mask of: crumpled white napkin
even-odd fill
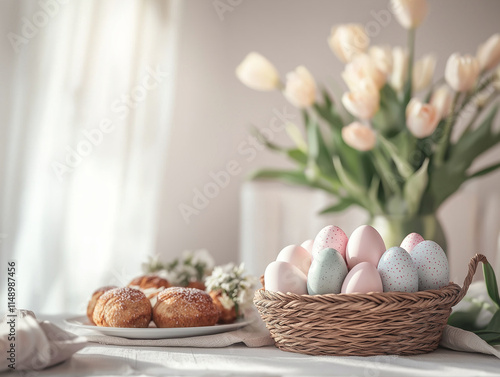
[[[47,321],[38,321],[33,312],[26,310],[17,310],[13,313],[9,313],[5,315],[0,323],[0,353],[2,356],[0,359],[0,371],[11,369],[8,365],[14,365],[15,370],[40,370],[59,363],[71,357],[74,353],[83,348],[88,344],[86,338],[69,333]],[[11,326],[12,320],[15,320],[15,333],[11,331]],[[14,357],[10,358],[12,352]],[[14,334],[15,339],[11,338]],[[9,355],[4,358],[3,355]]]
[[[488,343],[472,332],[447,325],[444,329],[442,338],[440,342],[440,346],[457,351],[479,353],[480,353],[493,355],[500,359],[500,351],[494,347],[488,344]]]

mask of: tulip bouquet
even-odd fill
[[[286,81],[282,83],[276,69],[266,58],[255,52],[250,53],[236,69],[237,78],[250,88],[263,91],[280,90],[291,104],[303,111],[306,139],[298,126],[288,123],[286,129],[294,147],[284,147],[274,144],[256,131],[262,142],[271,149],[287,156],[296,165],[296,169],[288,170],[265,169],[254,173],[253,178],[271,178],[320,189],[332,194],[336,199],[323,213],[343,210],[354,204],[365,208],[373,219],[380,216],[397,218],[399,223],[418,217],[434,215],[439,206],[465,182],[493,171],[500,167],[500,162],[478,171],[470,171],[471,164],[477,157],[500,142],[500,134],[493,131],[493,123],[497,110],[496,102],[500,88],[500,34],[495,34],[479,47],[475,56],[455,53],[448,58],[443,79],[433,80],[436,58],[430,54],[415,60],[414,51],[416,30],[425,17],[427,10],[426,0],[391,0],[393,15],[408,32],[408,47],[370,46],[369,38],[362,25],[346,24],[333,27],[327,43],[340,60],[346,64],[342,74],[347,90],[337,98],[324,89],[319,91],[312,74],[302,65],[286,75]],[[429,234],[428,239],[437,238]]]

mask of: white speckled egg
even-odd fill
[[[409,233],[403,240],[400,246],[402,248],[409,253],[410,253],[417,244],[424,241],[424,239],[420,234],[416,233]]]
[[[435,241],[426,240],[416,245],[410,254],[415,263],[418,272],[419,286],[419,290],[439,289],[449,284],[449,265],[446,255],[441,247]]]
[[[305,249],[312,255],[312,251],[314,242],[314,240],[310,239],[311,240],[307,240],[302,243],[301,246]]]
[[[346,264],[343,257],[337,250],[331,248],[327,248],[318,252],[311,265],[307,279],[307,290],[310,295],[325,294],[333,293],[336,294],[340,293],[343,282],[348,272]]]
[[[344,281],[341,289],[341,293],[360,293],[381,292],[383,291],[383,287],[381,279],[376,267],[372,264],[368,262],[360,262],[349,271]]]
[[[364,225],[355,229],[351,235],[347,244],[346,251],[346,259],[348,267],[351,269],[360,262],[370,262],[376,269],[380,258],[386,250],[384,242],[382,238],[375,228],[368,225]]]
[[[382,280],[383,288],[384,292],[391,292],[395,291],[402,292],[414,292],[418,291],[418,274],[416,265],[408,252],[404,249],[400,247],[391,247],[382,255],[377,268]]]
[[[319,252],[324,249],[329,248],[334,249],[340,253],[345,260],[346,251],[346,247],[348,240],[347,236],[342,229],[336,226],[330,225],[325,227],[319,232],[314,240],[312,251],[313,260]]]
[[[273,261],[267,267],[264,274],[265,284],[265,289],[272,291],[285,293],[292,292],[300,295],[307,294],[307,277],[302,271],[291,263],[280,261]]]
[[[307,250],[300,246],[296,245],[289,245],[281,250],[276,259],[277,261],[281,261],[288,262],[299,268],[307,276],[311,263],[311,256]]]

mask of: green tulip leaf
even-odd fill
[[[386,151],[388,152],[394,162],[399,173],[403,178],[408,179],[414,172],[414,171],[410,163],[408,163],[403,157],[402,159],[401,153],[395,145],[385,138],[379,134],[379,138]]]
[[[358,204],[359,203],[355,200],[351,198],[347,197],[348,198],[340,198],[338,202],[335,204],[325,208],[319,212],[321,213],[319,214],[324,214],[336,212],[340,212],[346,209],[352,205]]]
[[[326,145],[317,123],[311,119],[307,125],[307,130],[309,153],[309,157],[313,159],[316,163],[322,173],[337,180],[337,173],[333,165],[331,158],[331,154]]]
[[[467,179],[471,179],[479,177],[490,173],[494,171],[499,168],[500,168],[500,163],[496,163],[496,164],[491,165],[474,173],[467,177],[469,178]]]
[[[412,215],[416,214],[418,212],[422,197],[424,193],[427,188],[428,182],[428,171],[429,159],[426,159],[420,168],[412,175],[408,178],[404,186],[403,194],[406,201],[409,214]]]
[[[450,316],[448,320],[448,325],[460,328],[469,331],[474,331],[478,330],[475,324],[478,314],[482,311],[482,306],[478,304],[473,304],[468,310],[464,311],[454,311]]]
[[[483,266],[483,273],[485,280],[487,291],[489,296],[496,305],[500,308],[500,299],[498,287],[496,278],[495,273],[490,263],[484,261]],[[500,330],[500,320],[499,318],[498,327],[499,332]]]

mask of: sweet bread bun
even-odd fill
[[[216,324],[219,316],[219,312],[208,293],[195,288],[172,287],[164,290],[158,294],[158,299],[153,311],[153,320],[157,327],[164,328],[211,326]]]
[[[144,275],[136,278],[131,281],[128,286],[131,288],[137,289],[143,292],[150,301],[153,308],[156,303],[157,297],[159,292],[166,288],[170,287],[170,283],[167,280],[156,275]]]
[[[200,281],[192,281],[188,283],[187,288],[196,288],[205,291],[206,289],[206,287],[204,283]]]
[[[167,280],[156,275],[143,275],[145,276],[140,276],[134,279],[129,283],[129,287],[137,287],[141,289],[158,288],[162,288],[160,287],[166,288],[170,287],[170,283]]]
[[[210,291],[209,294],[220,313],[218,323],[223,324],[229,324],[234,322],[237,318],[235,306],[234,305],[229,309],[222,304],[220,300],[222,293],[221,291]]]
[[[94,309],[98,299],[107,291],[118,287],[114,286],[104,286],[95,291],[92,295],[87,307],[87,316],[91,323],[94,323],[93,319],[93,315]]]
[[[129,287],[123,287],[109,290],[102,294],[98,300],[93,313],[93,321],[97,326],[106,327],[137,328],[144,328],[148,327],[151,320],[152,312],[151,304],[143,292]]]

